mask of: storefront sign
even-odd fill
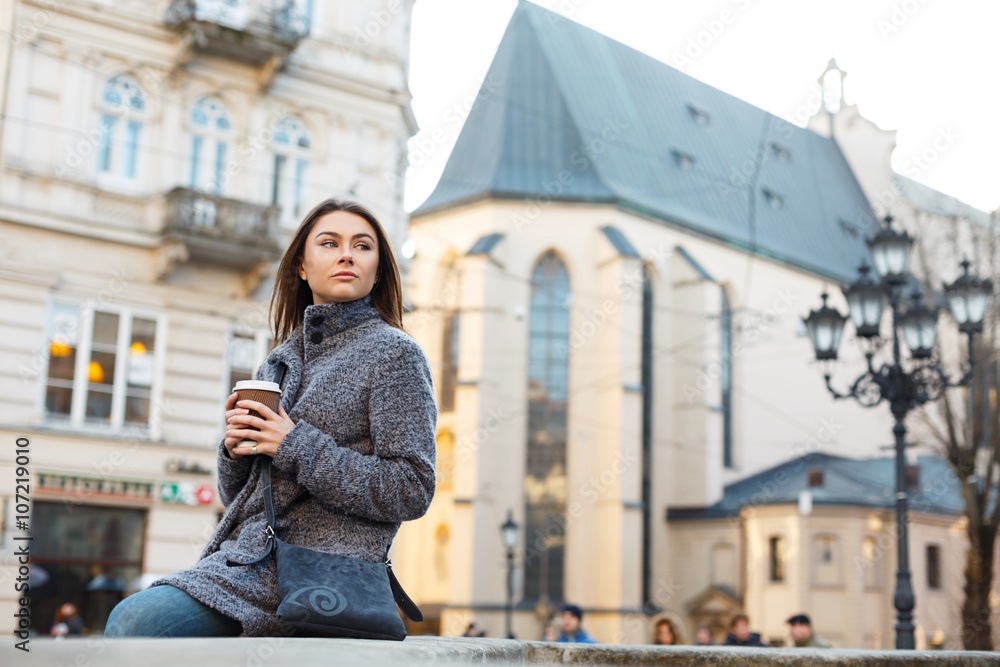
[[[207,505],[213,502],[215,495],[214,489],[210,486],[191,482],[182,482],[178,483],[162,483],[160,497],[163,502],[176,504],[197,505]]]

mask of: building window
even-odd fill
[[[108,80],[103,90],[100,102],[100,126],[97,155],[99,173],[127,179],[134,179],[136,175],[138,149],[146,108],[143,90],[131,77],[121,75]]]
[[[228,111],[221,101],[213,97],[206,97],[199,100],[193,107],[189,117],[190,131],[192,136],[189,175],[189,184],[191,188],[217,194],[222,194],[226,185],[224,176],[227,153],[231,130],[231,124]]]
[[[773,536],[769,538],[769,578],[770,582],[777,583],[784,582],[785,578],[785,563],[786,555],[784,538],[780,536]]]
[[[57,302],[53,307],[48,340],[48,366],[44,403],[45,419],[52,423],[64,423],[75,426],[123,427],[130,426],[145,428],[149,426],[154,392],[157,383],[159,350],[157,343],[162,326],[161,317],[134,314],[127,310],[97,310]]]
[[[702,126],[706,126],[710,123],[711,117],[708,111],[690,102],[687,106],[688,112],[692,120],[697,124]]]
[[[735,467],[733,451],[733,407],[732,403],[733,383],[733,356],[732,352],[733,330],[732,308],[726,290],[724,286],[721,290],[720,335],[720,368],[721,410],[723,421],[722,427],[723,463],[726,468]]]
[[[695,160],[694,156],[678,150],[672,150],[671,154],[674,161],[677,166],[684,170],[690,170],[694,167]]]
[[[791,158],[791,153],[789,149],[777,142],[772,141],[768,145],[768,150],[782,162],[789,162]]]
[[[927,545],[926,550],[927,586],[929,590],[941,590],[941,553],[940,546],[936,545]]]
[[[879,575],[878,558],[880,554],[874,537],[869,536],[864,538],[862,545],[862,558],[859,565],[863,568],[864,580],[864,584],[865,588],[873,589],[881,587],[881,578]]]
[[[566,501],[566,456],[570,304],[570,282],[564,263],[551,251],[539,260],[532,274],[529,335],[527,464],[525,484],[526,512],[525,575],[524,589],[526,598],[559,601],[563,599],[564,534]]]
[[[441,389],[441,411],[453,411],[455,407],[455,400],[458,372],[459,350],[459,311],[453,311],[448,315],[445,325],[442,346],[442,357],[443,361]]]
[[[783,207],[783,199],[781,195],[767,188],[763,188],[762,191],[766,201],[772,208],[779,209]]]
[[[453,483],[455,463],[454,449],[455,448],[453,435],[449,432],[441,432],[437,438],[437,484],[436,489],[440,492],[451,491],[453,487]]]
[[[272,203],[280,208],[282,224],[296,227],[305,212],[304,208],[308,195],[306,186],[311,158],[311,143],[307,129],[298,119],[287,117],[281,120],[275,128],[272,142],[274,154],[272,178]]]
[[[271,349],[272,339],[268,331],[249,332],[245,331],[234,331],[230,337],[227,360],[228,364],[228,384],[225,390],[227,397],[238,381],[254,379],[256,371]]]
[[[817,586],[837,586],[841,584],[840,573],[840,557],[839,540],[837,536],[829,534],[822,534],[814,536],[813,543],[813,584]]]

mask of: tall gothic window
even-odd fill
[[[565,516],[567,493],[566,463],[568,358],[570,289],[568,273],[562,261],[550,251],[539,260],[532,274],[529,337],[528,424],[525,490],[526,504],[526,530],[524,595],[529,599],[545,598],[553,603],[563,599]]]
[[[721,392],[721,411],[723,419],[723,463],[726,468],[734,468],[733,443],[733,413],[732,400],[733,378],[733,358],[732,349],[733,333],[732,310],[726,289],[722,286],[721,293],[720,347],[721,374],[720,378]]]

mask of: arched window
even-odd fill
[[[231,134],[231,120],[227,109],[221,101],[213,97],[205,97],[196,102],[192,109],[189,117],[190,129],[192,137],[189,187],[196,189],[221,195],[224,188],[224,171],[226,156]]]
[[[525,598],[537,599],[542,596],[553,601],[563,600],[563,586],[566,495],[566,457],[570,303],[570,288],[568,274],[562,261],[551,251],[539,260],[532,274],[529,349],[527,464],[525,485],[526,505]]]
[[[306,184],[311,156],[311,143],[307,129],[298,119],[286,117],[279,122],[274,131],[273,142],[274,158],[272,180],[272,204],[279,206],[281,210],[281,221],[287,226],[296,226],[305,212]]]
[[[99,173],[130,179],[135,178],[138,153],[138,147],[146,109],[144,93],[141,87],[129,76],[121,75],[108,80],[103,90],[100,102],[101,116],[100,135],[97,152]]]
[[[442,341],[442,370],[441,393],[441,411],[453,411],[455,407],[455,399],[458,373],[459,347],[459,332],[460,316],[458,310],[454,310],[448,314],[445,324]]]

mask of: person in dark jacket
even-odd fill
[[[437,409],[429,364],[420,346],[403,330],[401,279],[386,234],[373,214],[358,204],[330,199],[315,207],[298,227],[279,266],[271,302],[272,325],[276,346],[256,373],[255,380],[278,381],[279,360],[288,365],[277,413],[259,402],[238,400],[234,392],[226,402],[227,431],[218,446],[219,494],[226,511],[195,565],[156,580],[149,588],[124,599],[111,613],[104,636],[271,636],[292,634],[274,615],[279,603],[275,559],[246,566],[228,566],[227,559],[246,562],[262,555],[267,538],[261,467],[264,457],[270,457],[277,538],[293,545],[380,563],[402,522],[425,515],[435,492]],[[248,415],[253,408],[263,417]]]
[[[749,620],[745,614],[737,614],[732,619],[730,623],[730,631],[725,640],[725,645],[742,646],[766,646],[759,633],[754,633],[750,631]]]
[[[812,628],[810,618],[804,614],[796,614],[788,619],[789,631],[795,646],[800,647],[831,648],[830,644],[817,635]]]
[[[583,611],[579,606],[571,604],[567,604],[563,606],[561,616],[562,634],[557,638],[556,642],[599,643],[596,639],[589,635],[581,626]]]

